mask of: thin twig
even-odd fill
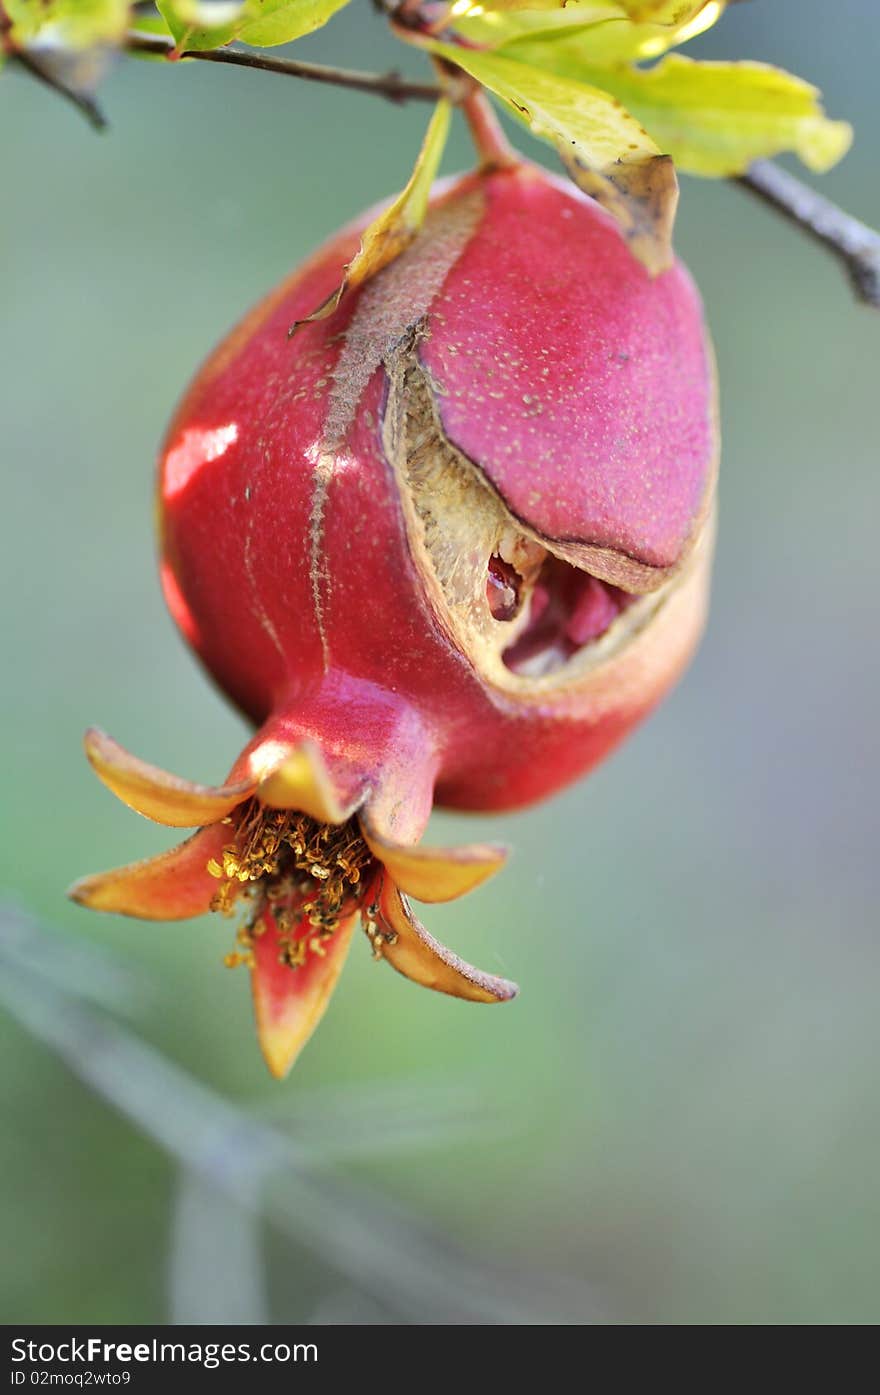
[[[470,133],[484,170],[502,170],[514,166],[518,161],[518,157],[508,141],[484,89],[474,82],[461,106],[469,127]]]
[[[756,161],[747,173],[734,180],[837,257],[844,265],[858,300],[880,310],[880,235],[771,161]],[[455,102],[468,96],[437,84],[405,81],[398,73],[374,74],[281,58],[228,47],[210,50],[192,50],[178,55],[172,40],[130,31],[124,45],[128,51],[169,57],[173,56],[264,71],[374,94],[398,104],[411,100],[434,101],[445,95]],[[73,102],[97,128],[106,125],[101,111],[91,99],[67,87],[30,55],[19,51],[14,57],[37,79]]]
[[[735,181],[801,229],[842,261],[859,300],[880,309],[880,235],[771,161],[759,161]],[[395,72],[377,75],[271,57],[226,47],[221,49],[189,52],[182,56],[199,60],[241,66],[377,94],[399,104],[408,100],[433,101],[444,95],[444,87],[435,84],[406,82]],[[159,37],[130,33],[125,44],[130,51],[170,55],[175,51],[172,41]],[[447,89],[446,94],[456,100],[456,94]]]
[[[776,164],[769,161],[759,161],[735,181],[798,227],[842,261],[858,300],[880,310],[880,234],[850,215],[826,198]]]
[[[405,81],[398,73],[375,74],[269,56],[225,47],[220,49],[185,51],[178,57],[255,69],[375,94],[397,104],[410,100],[435,101],[445,94],[436,84]],[[124,46],[128,51],[169,56],[176,53],[173,42],[160,36],[142,35],[134,32],[127,35]]]

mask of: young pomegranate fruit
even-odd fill
[[[577,778],[609,752],[672,685],[697,641],[706,602],[716,458],[714,372],[697,293],[680,264],[651,280],[598,205],[533,166],[477,173],[437,188],[424,228],[404,254],[343,300],[334,315],[287,331],[329,296],[358,247],[362,223],[343,231],[248,316],[204,365],[176,414],[161,455],[159,488],[163,584],[172,615],[205,666],[259,729],[220,787],[194,785],[143,764],[99,732],[88,733],[86,750],[99,776],[123,801],[153,820],[201,830],[161,857],[83,880],[71,894],[90,907],[160,920],[195,916],[211,907],[241,917],[232,962],[250,966],[261,1045],[272,1072],[283,1075],[324,1011],[359,916],[377,957],[426,986],[475,1001],[506,1001],[516,986],[473,968],[436,942],[413,916],[406,898],[443,901],[473,888],[502,865],[504,851],[490,844],[439,850],[418,846],[434,803],[478,811],[526,806]]]

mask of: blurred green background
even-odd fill
[[[877,519],[880,514],[877,426],[880,319],[855,304],[836,265],[736,187],[685,179],[677,243],[702,287],[720,361],[724,433],[721,528],[711,626],[699,656],[675,696],[604,769],[545,808],[476,826],[516,846],[511,869],[477,895],[431,916],[431,927],[475,962],[517,978],[523,991],[514,1006],[489,1012],[421,991],[375,965],[358,942],[325,1022],[286,1084],[271,1082],[253,1039],[246,979],[222,968],[228,930],[211,919],[165,928],[87,914],[63,899],[73,877],[168,846],[168,835],[122,809],[91,775],[80,750],[81,730],[97,722],[146,759],[201,780],[224,775],[244,730],[197,669],[166,616],[154,569],[151,492],[154,450],[173,404],[200,359],[230,324],[335,226],[405,181],[428,113],[260,73],[120,61],[101,92],[112,128],[99,138],[56,97],[11,72],[0,81],[3,163],[1,280],[5,782],[1,838],[7,1011],[0,1014],[1,1317],[8,1322],[499,1320],[623,1323],[862,1323],[880,1320],[878,989]],[[875,0],[758,0],[737,6],[688,53],[772,60],[821,84],[830,113],[855,123],[855,149],[821,187],[868,222],[880,223],[877,158],[880,27]],[[358,0],[296,55],[351,66],[420,68]],[[303,1154],[275,1169],[269,1220],[258,1217],[264,1161],[248,1130],[266,1123]],[[107,1081],[138,1124],[81,1081],[91,1071]],[[216,1135],[206,1118],[221,1096],[238,1107]],[[470,159],[459,129],[446,169]],[[517,130],[515,140],[536,159],[545,152]],[[217,1094],[191,1097],[193,1077]],[[438,818],[444,837],[465,822]]]

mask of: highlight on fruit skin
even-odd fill
[[[407,899],[446,900],[472,889],[500,866],[504,853],[493,845],[433,850],[419,844],[433,805],[485,811],[526,806],[581,776],[614,748],[675,682],[700,636],[708,592],[717,450],[714,368],[698,295],[680,263],[652,280],[597,204],[534,167],[521,164],[438,185],[423,230],[401,256],[343,299],[333,315],[287,330],[328,298],[357,249],[363,221],[344,230],[245,318],[200,370],[171,423],[159,465],[161,577],[171,613],[200,660],[258,730],[221,787],[196,786],[143,764],[96,731],[87,736],[87,752],[99,776],[125,803],[161,823],[201,830],[169,854],[78,883],[72,894],[87,906],[157,919],[186,918],[211,907],[242,918],[229,962],[249,965],[263,1053],[275,1074],[285,1073],[324,1010],[359,916],[375,954],[420,983],[473,1001],[506,1001],[515,986],[474,969],[435,941],[412,915]]]

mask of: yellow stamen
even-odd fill
[[[397,943],[398,935],[396,931],[385,931],[380,928],[376,919],[379,908],[377,903],[373,903],[368,906],[361,908],[361,918],[362,926],[370,944],[373,958],[377,960],[382,959],[385,945],[393,945]]]
[[[263,911],[270,910],[280,941],[279,961],[294,969],[302,967],[311,953],[323,958],[327,944],[344,917],[354,911],[375,862],[353,819],[341,825],[322,824],[301,813],[264,807],[251,799],[228,821],[235,830],[232,840],[206,868],[220,884],[211,902],[212,909],[231,916],[243,896],[248,901],[248,912],[235,937],[244,952],[232,951],[224,960],[231,968],[243,963],[253,966],[253,941],[267,929]]]

